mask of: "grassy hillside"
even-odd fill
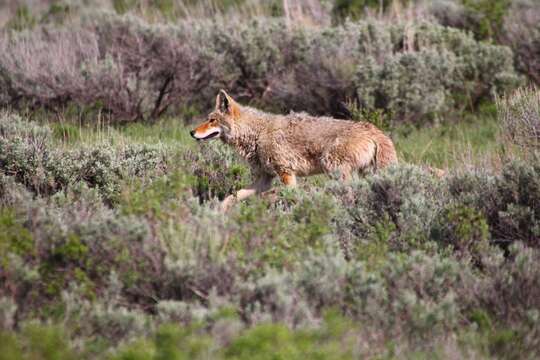
[[[540,9],[532,2],[439,1],[426,3],[413,1],[250,1],[205,2],[95,1],[16,2],[3,13],[9,14],[0,37],[0,359],[251,359],[538,358],[540,354],[540,91],[535,87],[536,51],[534,19]],[[273,190],[236,205],[226,215],[220,211],[220,200],[251,182],[249,168],[232,149],[217,141],[196,143],[188,133],[212,108],[217,88],[228,88],[241,102],[275,112],[302,111],[371,122],[384,129],[395,142],[400,164],[343,184],[325,175],[301,179],[296,189],[285,188],[276,179]],[[446,177],[434,177],[427,165],[447,170]],[[98,2],[106,13],[88,10]]]

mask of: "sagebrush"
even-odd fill
[[[15,115],[3,114],[2,133],[3,146],[18,146],[23,154],[37,146],[45,150],[33,155],[35,162],[28,165],[25,158],[9,157],[1,162],[0,265],[2,342],[14,354],[42,354],[53,349],[67,356],[100,357],[108,351],[123,359],[137,353],[148,358],[164,353],[195,357],[235,357],[271,346],[276,341],[289,344],[284,357],[307,351],[344,358],[416,351],[443,356],[472,354],[513,356],[537,353],[539,289],[540,187],[536,185],[540,174],[539,158],[509,162],[501,173],[485,171],[452,174],[441,180],[415,165],[404,165],[344,184],[328,180],[256,199],[235,207],[226,218],[218,211],[216,197],[230,192],[232,185],[247,178],[246,167],[215,143],[195,151],[165,146],[156,153],[117,147],[84,150],[84,158],[78,158],[77,142],[63,151],[47,126],[38,125]],[[50,150],[76,161],[93,162],[100,173],[88,173],[84,166],[53,168],[47,165]],[[31,320],[38,314],[59,325],[55,328],[32,327]],[[34,333],[52,339],[42,344],[34,342]],[[219,174],[212,171],[215,161],[221,163]],[[127,173],[115,170],[119,160]],[[209,161],[198,161],[186,150]],[[448,341],[448,334],[464,341]],[[93,337],[96,346],[72,344],[86,344]],[[281,334],[278,341],[268,333]],[[321,342],[325,330],[331,335]],[[130,343],[117,349],[119,342]],[[340,316],[327,314],[337,310]],[[24,331],[9,334],[16,328]]]

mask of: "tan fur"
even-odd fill
[[[447,174],[447,172],[445,170],[434,167],[429,166],[425,166],[425,169],[434,176],[438,178],[442,178],[446,176]]]
[[[342,180],[348,180],[353,173],[372,168],[376,170],[397,162],[397,158],[393,143],[384,133],[370,123],[339,120],[327,117],[314,117],[304,113],[292,113],[288,115],[269,114],[252,108],[240,105],[222,90],[218,95],[216,101],[216,110],[209,115],[207,121],[192,131],[192,136],[200,140],[218,136],[223,142],[234,147],[249,163],[256,180],[249,188],[240,190],[236,195],[229,196],[223,203],[223,209],[227,208],[235,201],[269,189],[273,178],[277,176],[288,186],[296,186],[296,176],[306,176],[323,173],[338,174]]]

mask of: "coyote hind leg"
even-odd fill
[[[323,172],[329,176],[333,179],[342,181],[343,182],[347,182],[351,180],[352,176],[353,170],[351,165],[347,163],[338,163],[327,161],[323,164]]]
[[[338,170],[339,172],[339,180],[343,182],[347,182],[351,180],[352,176],[350,169],[347,167],[346,169],[345,167]]]

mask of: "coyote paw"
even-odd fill
[[[270,201],[272,203],[276,203],[279,198],[279,189],[275,188],[270,190],[269,190],[262,193],[262,196]]]
[[[234,195],[231,195],[227,197],[221,202],[220,208],[221,212],[225,213],[226,212],[234,205],[236,199]]]

